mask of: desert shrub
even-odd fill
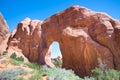
[[[96,78],[98,80],[103,80],[104,78],[104,72],[99,68],[94,68],[96,69],[92,70],[92,77]]]
[[[1,71],[0,72],[0,80],[17,80],[18,76],[21,75],[26,75],[27,73],[28,72],[20,67],[15,67],[17,68],[8,69]]]
[[[92,70],[92,77],[93,77],[97,80],[120,80],[120,72],[116,70],[110,69],[109,69],[106,71],[104,71],[98,68],[94,68],[96,69]]]
[[[29,79],[30,80],[42,80],[42,78],[41,74],[36,74],[32,75]]]
[[[31,72],[32,76],[28,79],[31,80],[42,80],[42,74],[41,74],[43,70],[42,69],[42,68],[39,64],[35,63],[25,63],[24,65],[29,67],[30,68],[35,69]]]
[[[5,55],[9,52],[7,51],[3,51],[3,54],[1,55]]]
[[[4,52],[0,53],[0,59],[1,59],[9,52],[6,51],[2,51]]]
[[[39,70],[35,70],[32,72],[32,76],[28,79],[31,80],[44,80],[42,78],[41,71]]]
[[[54,60],[56,61],[52,61],[55,66],[60,68],[62,65],[62,60]]]
[[[18,61],[24,62],[24,58],[22,56],[18,57],[17,56],[15,52],[11,54],[13,55],[10,56],[11,59],[14,59]]]
[[[24,58],[22,56],[18,57],[17,56],[15,52],[11,54],[13,55],[10,56],[11,60],[10,58],[9,62],[14,65],[19,65],[23,63],[24,62]]]
[[[116,71],[118,70],[109,69],[105,74],[106,74],[105,77],[105,79],[103,80],[120,80],[120,72]]]
[[[17,56],[15,52],[11,54],[13,55],[9,56],[11,57],[9,58],[16,59]]]
[[[24,58],[21,56],[16,58],[17,61],[21,61],[24,62]]]
[[[71,70],[67,70],[59,68],[46,68],[45,71],[44,70],[42,74],[47,74],[49,79],[50,80],[84,80],[75,75],[73,71]]]
[[[22,77],[18,77],[17,80],[26,80]]]
[[[14,59],[10,59],[9,62],[10,63],[16,66],[18,66],[24,63],[21,61],[16,60]]]
[[[39,64],[35,63],[26,63],[23,65],[29,66],[27,67],[39,70],[41,69],[41,66]]]

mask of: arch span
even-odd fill
[[[109,51],[113,49],[113,45],[114,45],[112,37],[109,37],[110,36],[114,36],[114,35],[111,31],[109,35],[107,32],[108,30],[112,30],[113,32],[113,24],[114,22],[114,26],[118,24],[108,16],[106,14],[100,13],[96,13],[89,10],[83,7],[77,6],[72,6],[64,11],[56,14],[45,20],[42,25],[43,40],[42,44],[44,44],[43,47],[46,47],[42,49],[42,54],[46,54],[47,51],[45,52],[43,51],[47,49],[48,50],[53,41],[57,41],[59,44],[63,59],[63,63],[62,67],[67,68],[65,69],[70,69],[74,70],[76,74],[82,77],[87,76],[91,74],[91,70],[95,68],[96,67],[100,67],[99,64],[104,63],[110,68],[113,68],[119,66],[116,64],[115,66],[114,61],[114,60],[116,61],[120,64],[117,60],[118,60],[118,57],[114,58],[115,52],[116,51]],[[112,43],[113,43],[112,45],[108,45]],[[106,37],[108,37],[110,38],[106,38]],[[108,21],[105,20],[110,20]],[[47,63],[46,61],[45,63]],[[98,18],[99,17],[101,18]],[[110,25],[107,25],[108,24]]]
[[[72,69],[78,75],[82,77],[90,75],[92,69],[96,67],[101,67],[103,70],[103,66],[99,65],[105,63],[109,68],[113,68],[119,70],[120,70],[120,41],[120,22],[114,19],[103,13],[97,13],[83,7],[77,6],[73,6],[65,10],[50,17],[44,21],[43,22],[36,20],[25,19],[25,20],[19,23],[17,28],[11,35],[8,42],[8,49],[13,49],[14,52],[18,52],[22,53],[32,62],[37,62],[41,64],[46,64],[51,67],[55,67],[54,66],[51,61],[51,45],[55,40],[59,43],[63,61],[62,67],[68,69]]]

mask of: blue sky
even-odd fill
[[[24,18],[28,17],[32,19],[35,19],[44,20],[48,17],[65,9],[73,5],[78,5],[83,6],[92,10],[100,12],[105,12],[114,18],[120,20],[120,0],[0,0],[0,11],[3,15],[7,22],[9,26],[11,32],[16,27],[18,23],[18,22],[22,21]],[[53,52],[52,56],[54,57],[60,53],[58,44],[57,43],[53,43],[53,49],[52,53]]]

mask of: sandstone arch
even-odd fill
[[[42,38],[44,41],[44,47],[49,48],[50,44],[54,41],[58,41],[60,45],[61,52],[63,57],[63,67],[67,69],[73,69],[77,75],[82,76],[82,77],[85,76],[90,75],[91,70],[99,66],[100,63],[106,63],[109,68],[113,68],[118,69],[120,68],[119,65],[120,65],[119,61],[119,57],[120,51],[118,50],[119,48],[115,46],[116,42],[115,40],[119,37],[115,38],[115,35],[117,35],[115,30],[119,28],[120,24],[118,21],[113,19],[109,16],[104,13],[100,13],[94,12],[90,10],[83,7],[77,6],[73,6],[61,12],[56,14],[45,20],[42,24],[42,29],[44,36],[44,38]],[[44,49],[45,48],[41,49],[44,50]],[[45,54],[44,51],[43,54]],[[117,53],[116,51],[117,49]]]
[[[37,62],[41,64],[46,64],[51,67],[55,67],[54,66],[51,62],[50,56],[51,52],[51,46],[52,42],[57,41],[59,44],[63,59],[63,63],[62,67],[66,68],[67,69],[73,69],[77,75],[81,76],[82,77],[89,75],[90,75],[92,69],[96,67],[100,66],[101,63],[105,63],[109,68],[113,68],[119,70],[120,70],[120,60],[119,62],[120,56],[120,37],[119,39],[120,33],[120,22],[112,18],[106,14],[104,13],[98,13],[90,10],[83,7],[77,6],[73,6],[65,10],[50,17],[44,21],[43,22],[37,21],[25,20],[18,25],[17,31],[13,34],[11,36],[9,39],[8,46],[9,44],[8,49],[10,48],[14,48],[14,50],[19,51],[25,55],[29,60],[33,62]],[[29,25],[34,24],[33,27]],[[21,45],[24,43],[25,47]],[[21,31],[23,32],[21,35]],[[29,41],[34,40],[31,42]],[[36,29],[37,31],[34,30]],[[34,36],[33,34],[34,31]]]

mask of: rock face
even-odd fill
[[[51,62],[50,56],[51,52],[51,44],[55,41],[59,42],[61,52],[62,54],[63,63],[62,67],[68,69],[73,69],[77,75],[81,76],[81,77],[85,76],[90,75],[91,70],[95,68],[95,67],[99,67],[104,68],[102,64],[106,64],[108,69],[109,68],[113,68],[119,70],[120,70],[120,22],[112,18],[106,14],[104,13],[97,13],[83,7],[77,6],[73,6],[69,8],[46,19],[43,23],[39,21],[34,20],[26,19],[20,23],[19,23],[17,28],[12,34],[10,38],[8,43],[9,47],[7,48],[11,48],[21,52],[22,53],[31,61],[40,63],[41,64],[46,64],[53,67],[53,65]]]
[[[17,29],[15,29],[12,33],[9,38],[8,45],[8,51],[10,54],[14,52],[19,53],[17,54],[22,54],[26,57],[27,57],[30,62],[35,62],[40,63],[40,60],[39,61],[40,58],[39,58],[41,54],[39,54],[39,46],[41,46],[40,42],[41,42],[42,33],[41,28],[42,21],[36,20],[30,20],[30,18],[26,18],[26,19],[22,21],[18,24]],[[51,57],[50,59],[51,52],[51,48],[49,48],[48,52],[47,50],[46,60],[47,64],[49,64],[48,66],[54,67],[54,66],[51,62]],[[44,59],[41,59],[41,62],[44,62],[45,64]]]
[[[5,50],[7,46],[7,42],[9,31],[8,26],[6,22],[2,16],[2,14],[0,14],[0,53],[1,53]]]
[[[38,60],[38,54],[39,56],[38,51],[38,46],[40,41],[41,35],[41,24],[42,22],[38,20],[31,20],[28,18],[26,18],[26,19],[18,24],[17,29],[14,30],[11,35],[9,39],[8,44],[9,45],[8,48],[9,50],[12,49],[17,52],[22,53],[28,58],[28,60],[35,62],[39,61]]]
[[[42,54],[46,54],[47,51],[44,50],[50,49],[49,48],[52,43],[52,42],[57,41],[59,44],[63,59],[63,63],[62,67],[66,68],[67,69],[73,69],[77,75],[81,76],[81,77],[85,76],[90,75],[91,70],[98,66],[102,68],[103,66],[100,64],[105,64],[110,68],[114,68],[118,70],[120,70],[120,41],[120,22],[112,18],[106,14],[104,13],[100,13],[94,12],[90,10],[83,7],[77,6],[73,6],[63,11],[52,16],[44,21],[42,25],[42,33],[44,34],[42,45]],[[44,57],[46,56],[41,56]]]

